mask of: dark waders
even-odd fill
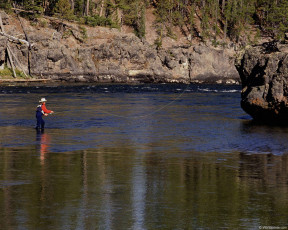
[[[43,114],[41,108],[41,106],[39,110],[37,107],[36,116],[37,121],[36,128],[36,129],[40,129],[41,128],[43,130],[45,126],[45,121],[43,119]]]

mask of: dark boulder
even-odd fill
[[[239,73],[242,83],[241,106],[245,112],[252,116],[254,120],[269,123],[273,123],[288,124],[288,86],[287,82],[288,76],[288,46],[283,44],[273,42],[269,44],[267,43],[260,46],[250,47],[246,48],[245,52],[236,59],[236,67]]]

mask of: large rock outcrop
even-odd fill
[[[288,46],[284,44],[278,44],[274,42],[269,43],[265,43],[261,46],[249,47],[246,49],[243,56],[236,60],[236,66],[241,78],[242,84],[241,104],[242,108],[256,120],[271,123],[288,123]]]
[[[40,26],[32,26],[29,22],[22,19],[26,32],[33,46],[29,53],[25,44],[21,45],[11,44],[11,48],[26,71],[30,73],[33,77],[70,81],[113,82],[182,82],[186,83],[193,82],[208,82],[229,83],[235,83],[239,81],[239,76],[234,65],[233,56],[234,55],[222,49],[217,49],[200,44],[193,46],[180,46],[175,45],[168,48],[157,50],[154,45],[140,39],[133,34],[124,34],[115,29],[111,29],[99,27],[91,28],[71,23],[47,20],[43,23],[46,27]],[[25,40],[24,32],[16,18],[6,14],[6,20],[5,29],[9,34]],[[6,44],[4,39],[0,44],[0,53]],[[6,59],[0,55],[0,61]]]

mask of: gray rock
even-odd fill
[[[154,46],[132,34],[125,34],[115,30],[110,30],[107,28],[89,28],[81,30],[80,27],[68,22],[46,28],[35,28],[27,22],[25,24],[30,39],[33,44],[33,48],[28,52],[27,48],[11,43],[13,49],[19,60],[27,67],[30,62],[30,73],[35,77],[41,77],[70,81],[133,82],[183,82],[187,83],[194,82],[238,82],[239,76],[234,65],[233,54],[224,50],[211,48],[204,45],[200,45],[193,47],[172,47],[168,49],[156,50]],[[0,39],[0,58],[4,59],[2,50],[5,50],[5,42]],[[6,30],[12,34],[18,33],[15,26],[12,26]],[[281,84],[275,80],[275,86]],[[279,95],[273,94],[276,98]],[[288,68],[284,66],[281,68]]]
[[[9,25],[9,17],[5,12],[1,10],[0,12],[2,19],[3,26],[4,25]]]
[[[51,61],[56,62],[62,59],[64,56],[60,48],[60,50],[58,49],[52,49],[51,51],[51,48],[48,52],[47,58],[50,60],[53,60]]]
[[[1,38],[0,39],[0,69],[4,69],[5,65],[5,61],[6,57],[5,58],[6,54],[5,51],[7,47],[7,39],[3,37]]]
[[[244,53],[237,59],[235,64],[241,78],[242,85],[241,104],[242,108],[256,120],[272,123],[288,123],[288,87],[287,83],[288,73],[288,54],[286,45],[279,45],[271,51],[271,46],[267,51],[267,44],[263,46],[247,47]],[[281,49],[284,52],[280,52]]]
[[[220,49],[216,49],[209,47],[204,46],[200,45],[194,47],[192,51],[189,52],[189,58],[191,67],[190,68],[190,78],[193,80],[203,80],[215,82],[218,80],[232,79],[237,83],[240,79],[236,69],[234,65],[234,57],[228,53],[229,50]]]

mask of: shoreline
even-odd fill
[[[3,86],[14,86],[29,85],[33,86],[34,85],[42,86],[47,85],[59,85],[57,86],[66,85],[87,85],[91,84],[106,85],[153,85],[161,84],[182,85],[210,85],[229,86],[239,86],[242,84],[236,83],[231,83],[227,84],[227,83],[206,82],[189,82],[191,83],[176,82],[170,83],[172,82],[160,82],[162,83],[156,82],[152,83],[134,82],[135,83],[127,82],[76,82],[68,82],[64,81],[54,80],[40,79],[42,80],[17,80],[13,81],[6,80],[4,81],[0,80],[0,87]]]
[[[49,81],[49,82],[53,81],[53,82],[56,80],[46,79],[15,79],[17,78],[13,79],[1,79],[0,77],[0,84],[3,83],[11,83],[18,82],[16,83],[20,82],[18,83],[29,82],[45,82]]]
[[[0,86],[12,84],[34,84],[32,83],[39,84],[57,84],[61,85],[82,84],[125,84],[129,85],[131,84],[135,85],[140,84],[183,84],[187,85],[191,84],[206,85],[241,85],[241,84],[240,80],[232,79],[195,79],[188,81],[154,81],[147,82],[143,81],[100,81],[82,80],[72,79],[68,80],[60,79],[50,79],[45,78],[45,79],[41,78],[37,79],[38,78],[10,78],[6,77],[8,78],[0,78]]]

